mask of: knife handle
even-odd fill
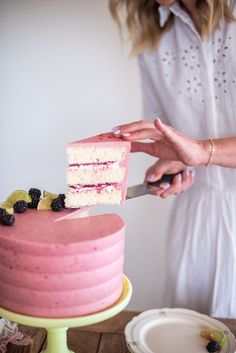
[[[171,184],[172,182],[174,177],[180,173],[176,173],[174,174],[164,174],[161,179],[158,180],[154,182],[148,182],[147,184],[151,186],[156,186],[156,187],[160,186],[161,183],[167,183]]]

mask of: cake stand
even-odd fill
[[[0,316],[1,316],[11,321],[16,323],[34,327],[39,327],[47,329],[47,349],[40,353],[73,353],[67,346],[67,332],[68,328],[77,327],[81,327],[97,323],[108,319],[114,316],[120,312],[126,307],[130,300],[132,292],[132,287],[130,281],[125,275],[123,278],[123,289],[120,297],[112,306],[107,309],[100,312],[85,316],[69,318],[50,318],[32,317],[15,313],[5,309],[0,308]]]

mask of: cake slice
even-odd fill
[[[114,137],[112,133],[106,133],[71,143],[67,147],[68,168],[67,175],[67,182],[69,190],[67,194],[65,203],[67,208],[74,208],[105,204],[122,204],[125,202],[126,192],[127,172],[128,160],[130,149],[130,143],[119,138]]]

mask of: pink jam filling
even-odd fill
[[[95,190],[100,191],[105,188],[112,186],[116,188],[120,188],[121,187],[120,183],[105,183],[101,184],[95,184],[79,185],[80,184],[74,185],[70,185],[69,188],[72,189],[77,192],[86,191],[86,190],[88,191]]]
[[[69,167],[73,167],[88,166],[97,166],[95,165],[102,166],[108,166],[115,163],[115,161],[108,161],[106,162],[87,163],[83,163],[79,164],[77,163],[69,164]]]

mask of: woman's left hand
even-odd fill
[[[161,122],[160,119],[156,119],[153,123],[142,121],[135,122],[123,125],[113,129],[113,133],[117,136],[120,136],[124,139],[132,142],[131,152],[143,152],[163,159],[180,161],[189,166],[196,166],[202,164],[206,164],[208,160],[210,151],[209,146],[205,141],[200,141],[192,139],[173,128]],[[141,140],[144,139],[151,139],[155,142],[148,143],[136,142],[137,140]]]

